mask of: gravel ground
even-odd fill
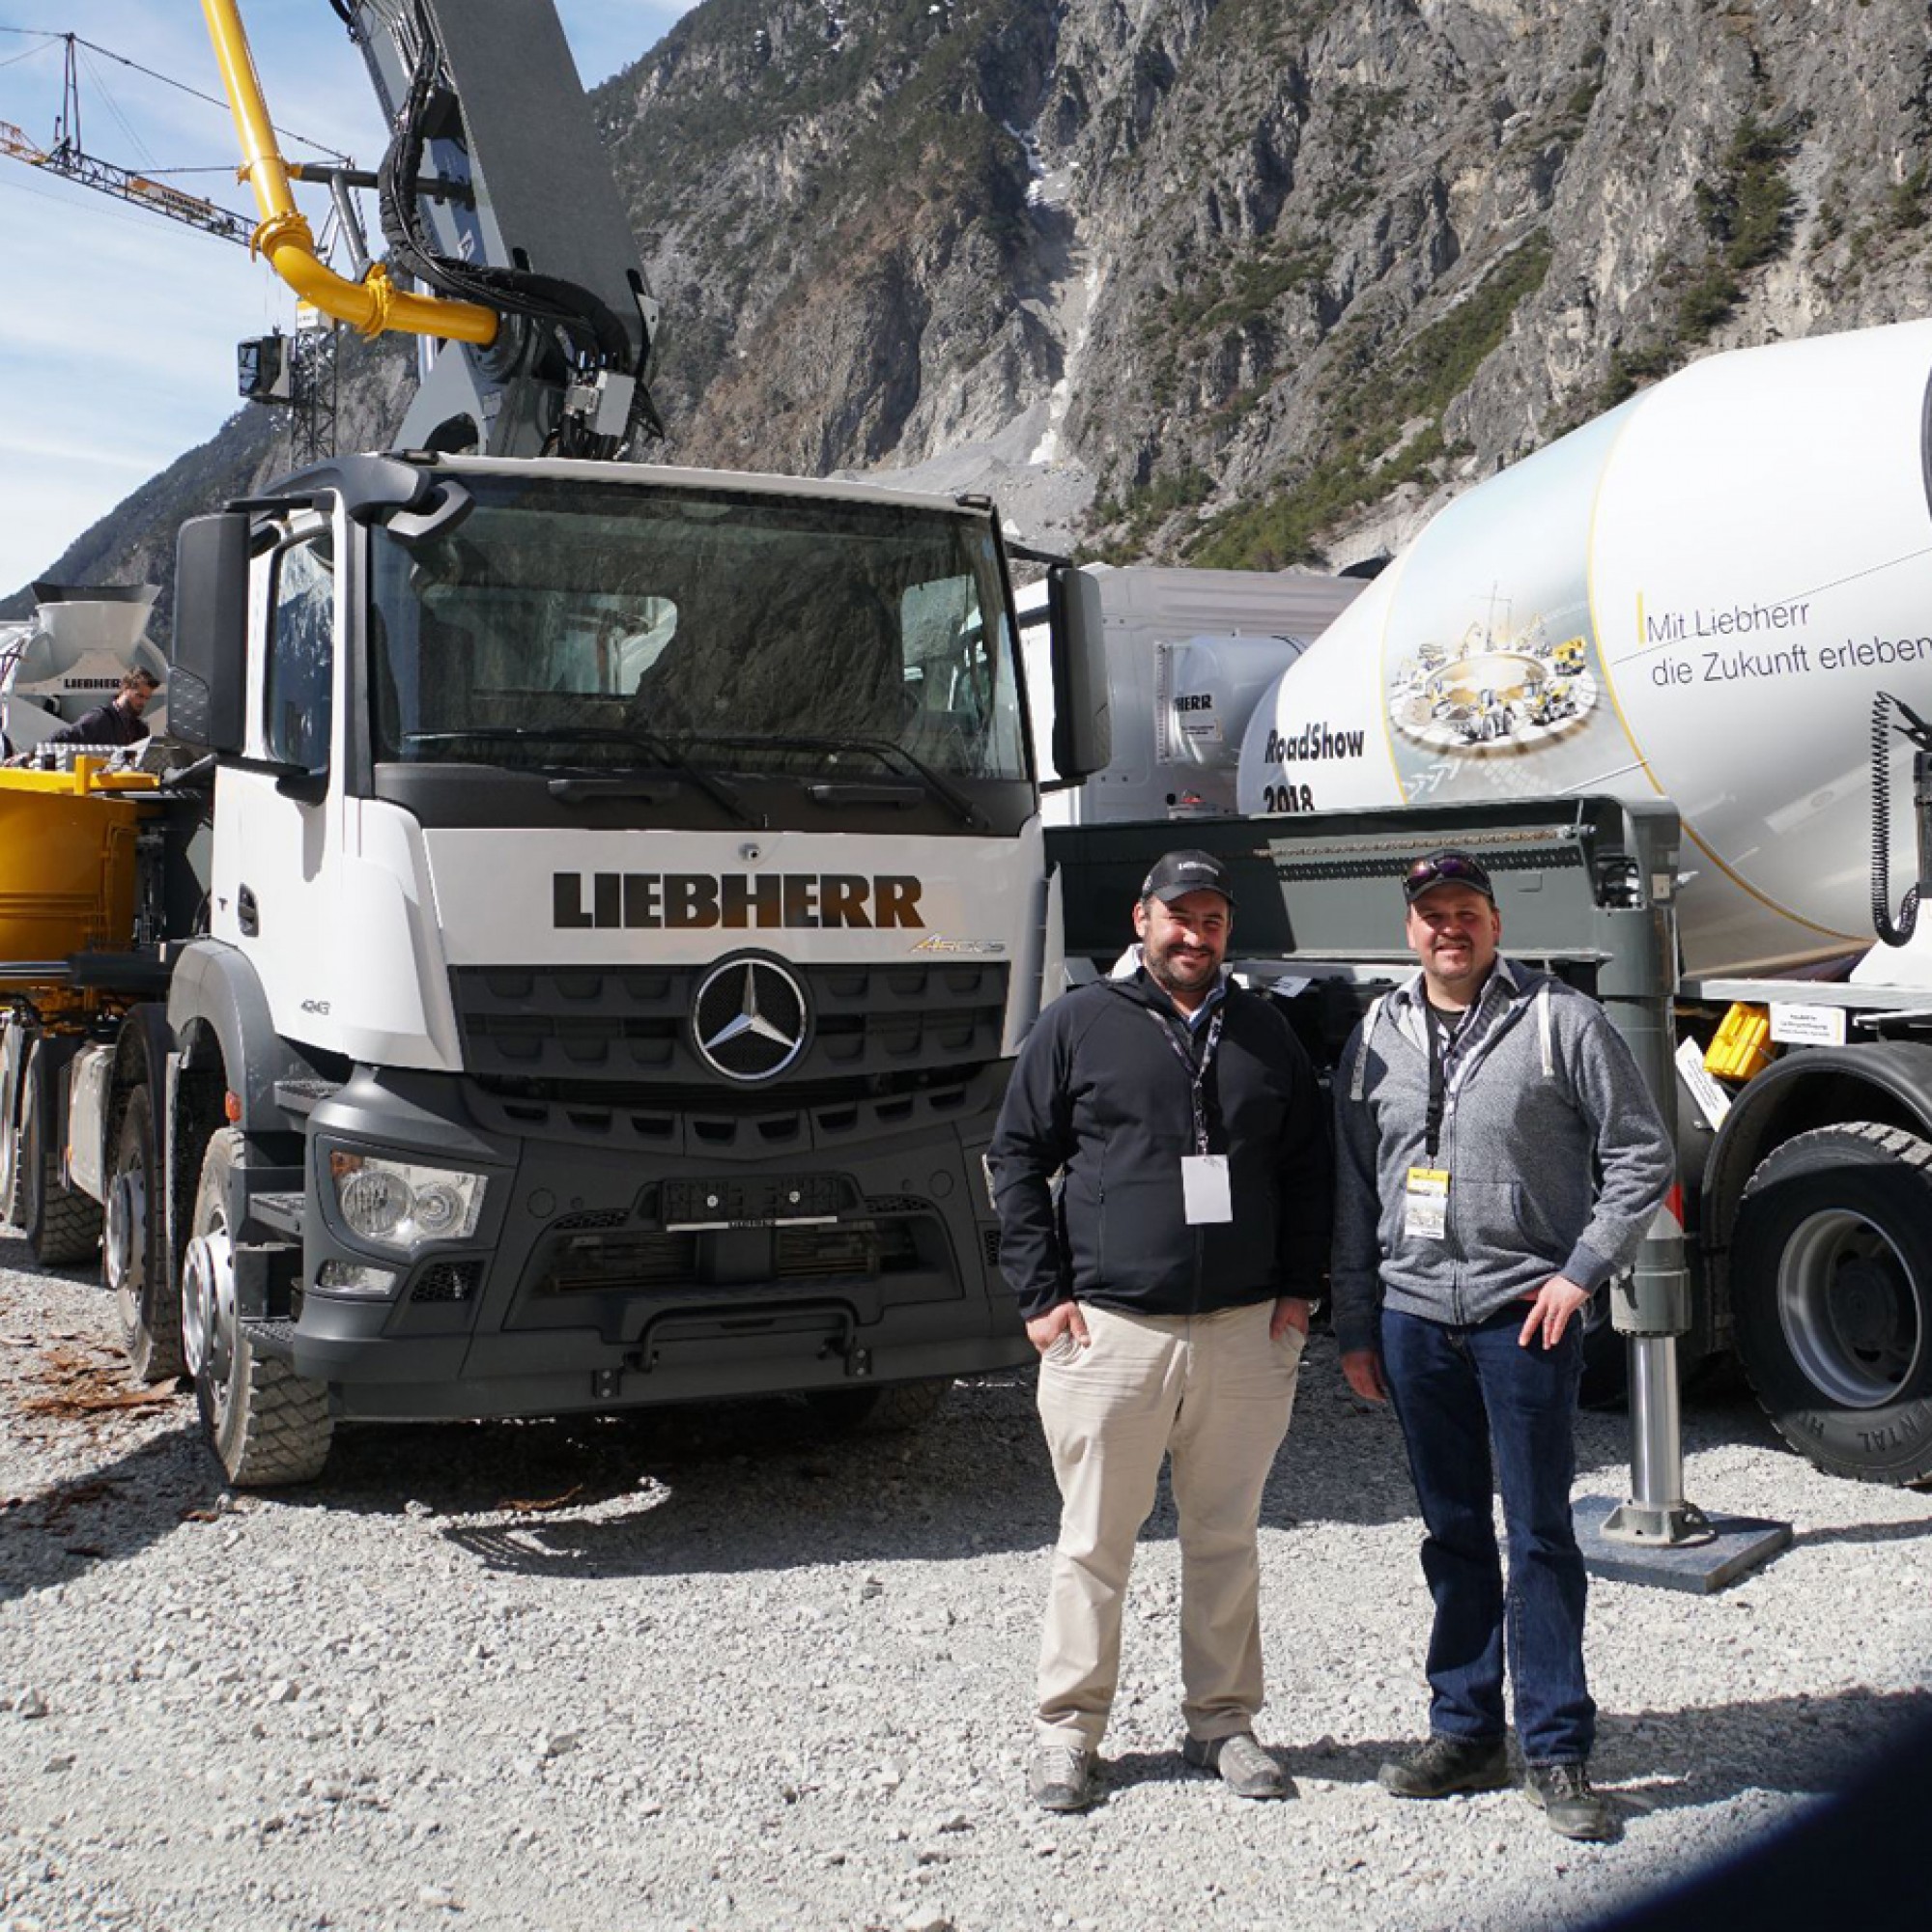
[[[1406,1806],[1374,1787],[1376,1765],[1424,1724],[1418,1530],[1392,1424],[1347,1398],[1327,1337],[1311,1346],[1295,1428],[1267,1492],[1262,1541],[1271,1704],[1263,1725],[1300,1787],[1295,1804],[1244,1805],[1178,1757],[1177,1571],[1171,1507],[1162,1499],[1136,1572],[1105,1802],[1085,1817],[1049,1821],[1022,1803],[1026,1710],[1055,1499],[1025,1377],[965,1384],[920,1436],[827,1442],[781,1405],[701,1418],[344,1433],[326,1487],[284,1496],[229,1496],[199,1442],[189,1395],[128,1403],[101,1293],[81,1276],[31,1272],[22,1244],[0,1234],[0,1928],[270,1932],[311,1928],[1025,1927],[1168,1925],[1527,1928],[1579,1924],[1780,1822],[1931,1701],[1932,1529],[1926,1497],[1827,1479],[1778,1449],[1747,1402],[1693,1406],[1687,1420],[1688,1491],[1705,1508],[1794,1520],[1796,1548],[1714,1599],[1602,1582],[1592,1598],[1591,1665],[1604,1716],[1597,1770],[1629,1822],[1619,1846],[1567,1845],[1514,1793]],[[1582,1492],[1625,1490],[1624,1421],[1585,1417]]]

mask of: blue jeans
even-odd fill
[[[1581,1369],[1581,1325],[1575,1319],[1554,1350],[1518,1344],[1527,1304],[1470,1326],[1454,1327],[1386,1310],[1381,1315],[1382,1360],[1426,1529],[1421,1562],[1435,1608],[1428,1660],[1432,1732],[1460,1739],[1492,1740],[1503,1737],[1505,1635],[1520,1744],[1526,1763],[1537,1765],[1584,1760],[1594,1743],[1595,1706],[1587,1689],[1581,1653],[1587,1582],[1572,1521],[1570,1499],[1575,1471],[1574,1419]],[[1492,1495],[1499,1481],[1510,1558],[1506,1590],[1493,1525]]]

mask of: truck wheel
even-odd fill
[[[1932,1143],[1891,1126],[1857,1122],[1809,1131],[1779,1146],[1755,1169],[1741,1202],[1732,1245],[1731,1296],[1738,1354],[1760,1402],[1783,1439],[1829,1472],[1895,1485],[1932,1480]]]
[[[183,1347],[206,1436],[232,1485],[239,1488],[265,1488],[311,1481],[322,1472],[333,1435],[326,1386],[298,1378],[285,1363],[256,1353],[237,1311],[233,1235],[228,1218],[228,1180],[242,1156],[243,1139],[239,1129],[221,1128],[211,1138],[202,1167],[181,1286]]]
[[[25,1102],[24,1062],[32,1050],[22,1037],[16,1050],[15,1043],[17,1022],[11,1018],[0,1022],[0,1219],[16,1229],[24,1227],[25,1201],[24,1171],[20,1160],[19,1119]],[[5,1069],[12,1065],[13,1078],[5,1078]]]
[[[804,1400],[827,1433],[841,1435],[870,1435],[909,1433],[925,1425],[944,1405],[953,1384],[951,1378],[936,1378],[861,1388],[810,1391]]]
[[[136,1377],[153,1383],[180,1375],[183,1369],[181,1297],[165,1237],[165,1204],[158,1166],[150,1089],[144,1085],[131,1090],[126,1104],[104,1215],[102,1280],[115,1297],[122,1343]]]
[[[21,1222],[31,1253],[41,1266],[65,1266],[93,1259],[102,1232],[100,1205],[66,1185],[61,1175],[61,1151],[48,1131],[51,1100],[44,1072],[29,1063],[17,1158],[25,1196]]]
[[[20,1159],[20,1136],[14,1123],[10,1119],[0,1122],[0,1218],[14,1228],[24,1228],[25,1207],[24,1166]]]

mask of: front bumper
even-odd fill
[[[639,1146],[601,1117],[586,1125],[551,1107],[521,1135],[515,1111],[456,1077],[362,1071],[311,1114],[299,1304],[270,1343],[302,1377],[330,1384],[332,1410],[344,1418],[413,1419],[533,1415],[840,1387],[1009,1369],[1033,1358],[997,1264],[997,1230],[980,1164],[1005,1085],[1004,1064],[950,1088],[809,1115],[795,1136],[680,1134],[675,1148]],[[390,1259],[352,1237],[336,1214],[327,1166],[331,1146],[486,1173],[490,1183],[476,1238]],[[312,1286],[327,1260],[399,1266],[403,1276],[392,1299],[329,1294]]]

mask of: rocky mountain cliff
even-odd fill
[[[1349,561],[1400,541],[1445,497],[1710,349],[1927,313],[1932,226],[1932,22],[1898,0],[704,0],[655,48],[591,97],[666,318],[657,388],[671,461],[814,472],[895,472],[895,480],[992,490],[1021,530],[1106,555],[1253,566]],[[149,489],[89,537],[92,563],[137,576],[182,492]],[[199,456],[227,474],[245,467],[243,419]]]

